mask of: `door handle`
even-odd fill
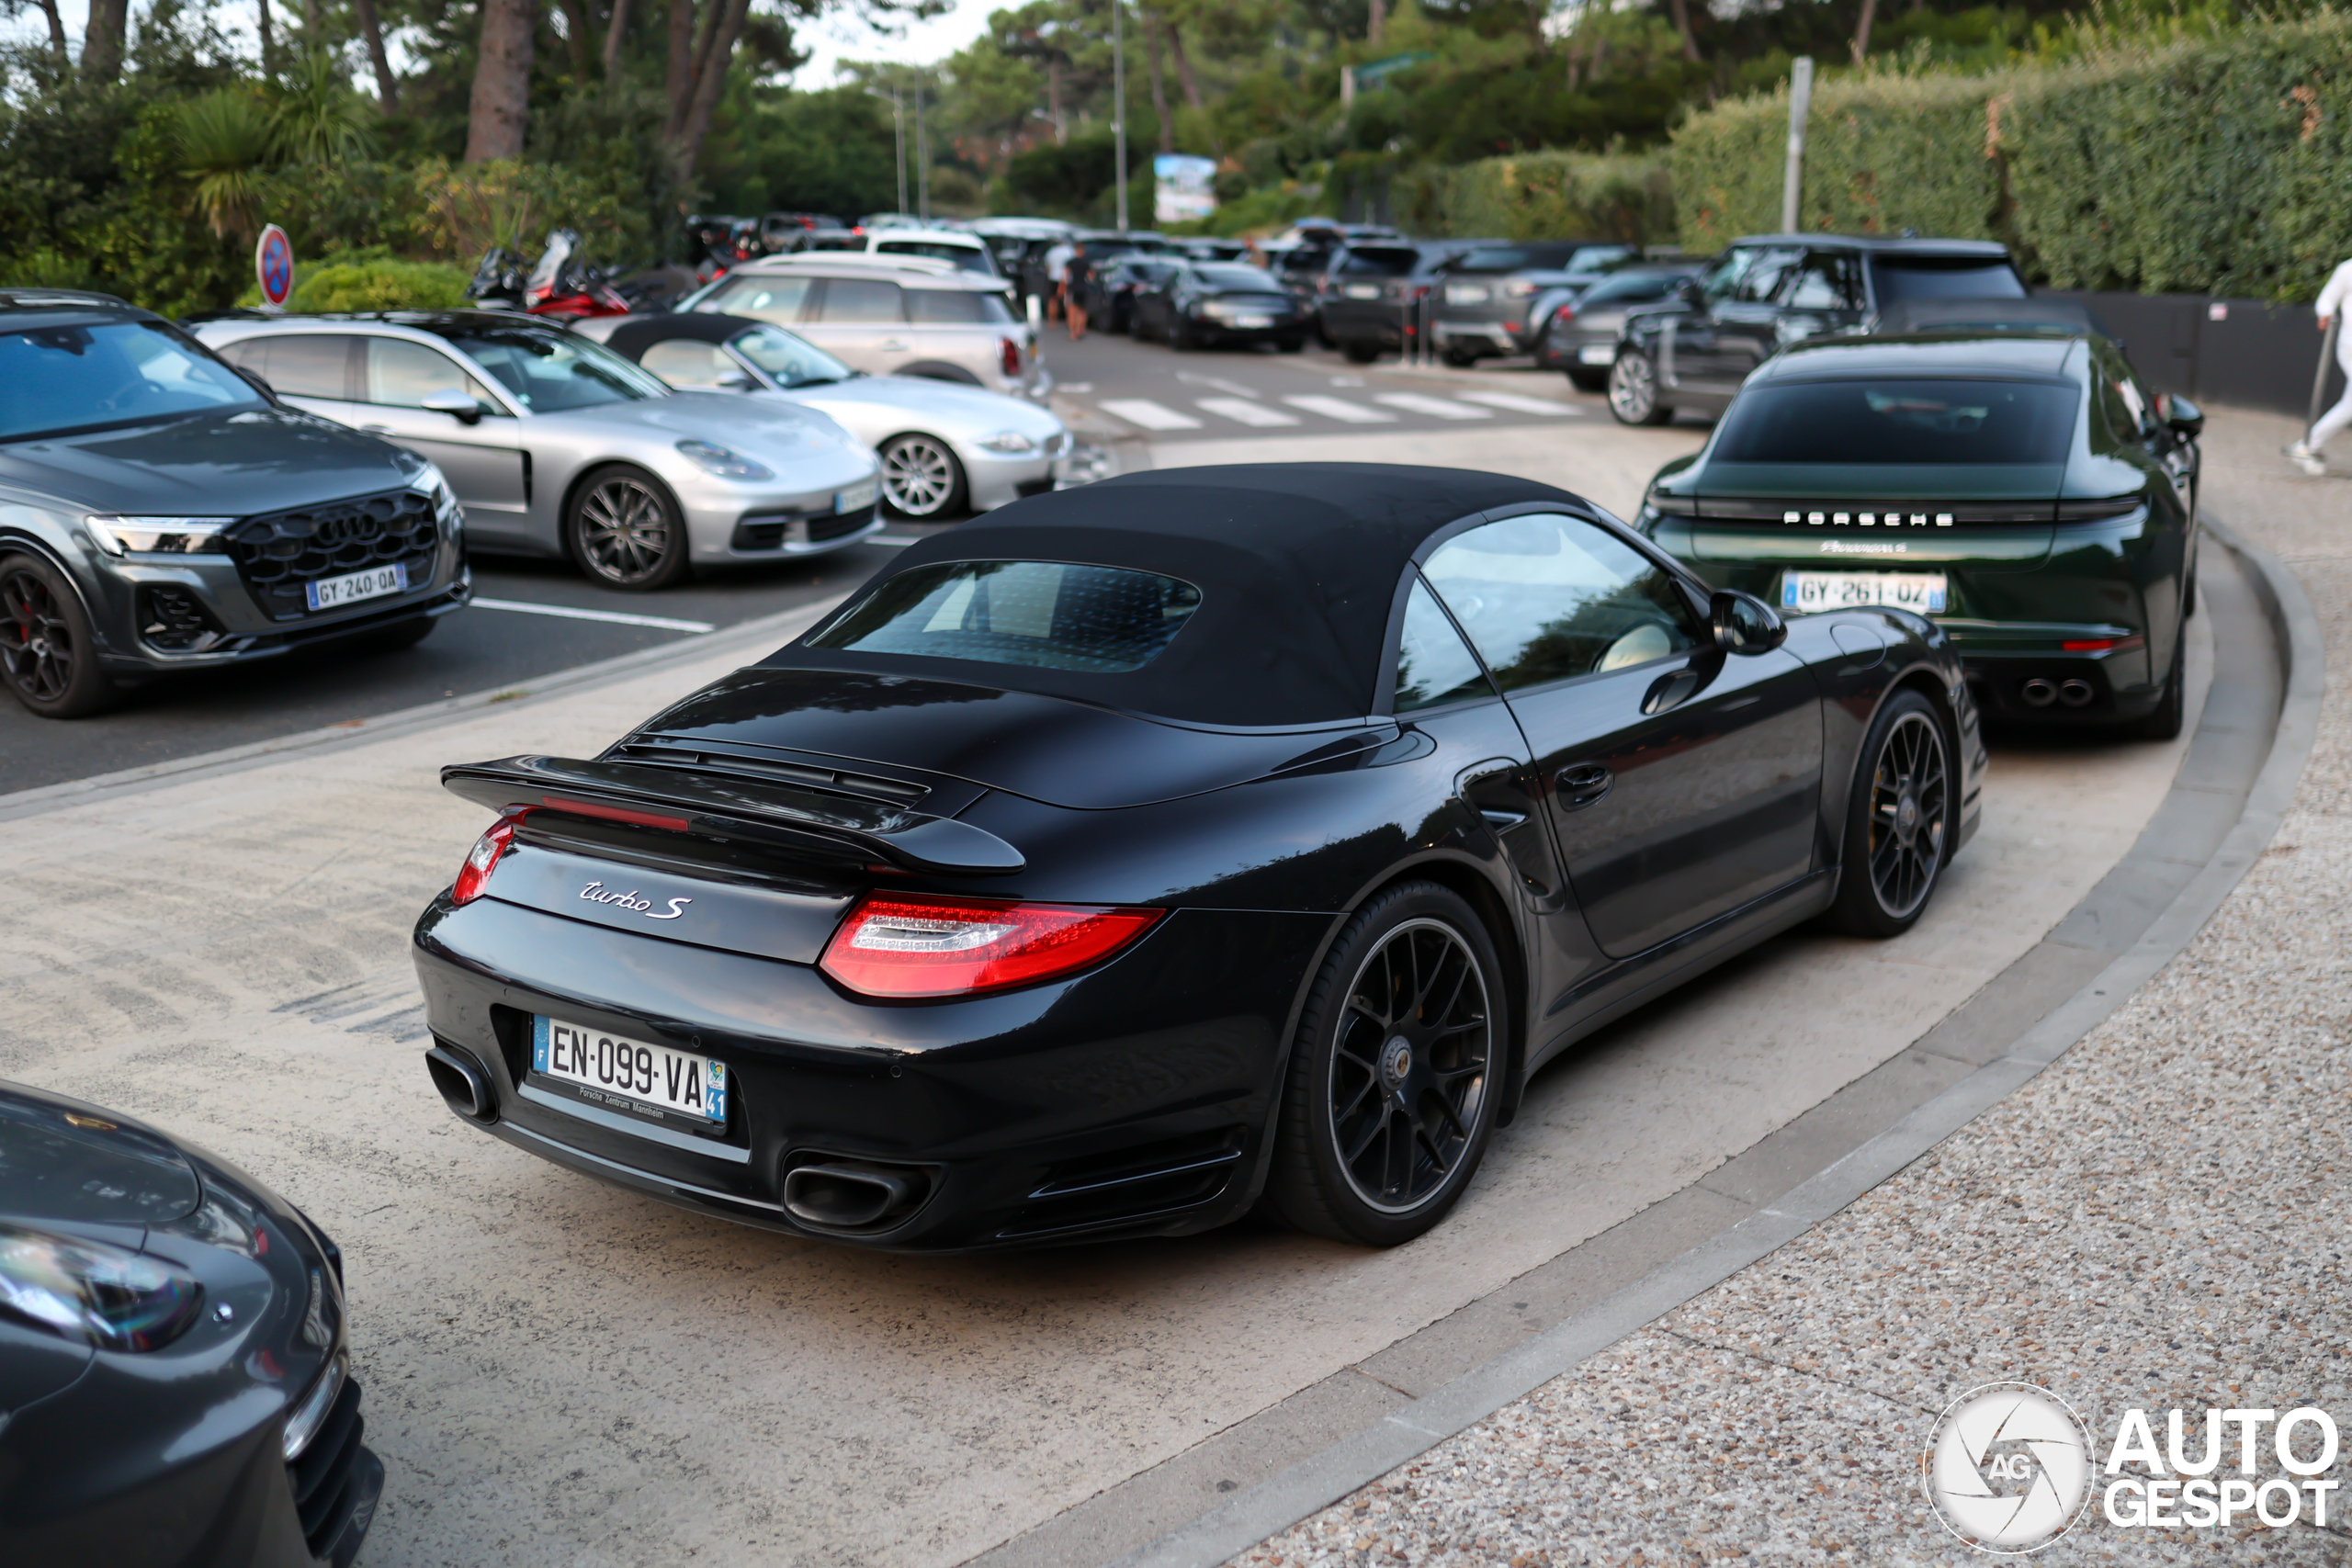
[[[1567,811],[1578,810],[1597,803],[1610,792],[1613,785],[1613,775],[1609,768],[1600,763],[1589,762],[1570,765],[1560,770],[1555,776],[1559,808]]]
[[[904,343],[890,339],[877,345],[877,351],[889,353],[905,352],[907,346]]]

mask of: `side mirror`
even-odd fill
[[[2176,394],[2160,394],[2157,400],[2157,413],[2164,426],[2170,432],[2177,443],[2184,444],[2196,439],[2201,434],[2205,421],[2201,409],[2193,401]]]
[[[1677,297],[1685,303],[1695,308],[1703,307],[1706,301],[1703,285],[1697,278],[1685,278],[1677,288]]]
[[[483,411],[475,398],[458,389],[441,389],[427,393],[421,399],[419,406],[426,411],[448,414],[463,424],[470,426],[481,420]]]
[[[1787,639],[1787,626],[1778,612],[1756,596],[1732,589],[1715,592],[1710,604],[1710,617],[1715,644],[1725,652],[1743,655],[1758,655],[1777,649]]]

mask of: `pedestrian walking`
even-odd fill
[[[2326,472],[2321,450],[2330,439],[2352,425],[2352,333],[2338,328],[2334,338],[2337,361],[2344,369],[2347,383],[2345,395],[2312,424],[2304,437],[2289,448],[2289,455],[2306,474],[2319,477]],[[2327,331],[2352,298],[2352,258],[2336,266],[2314,306],[2319,330]]]
[[[1044,258],[1047,281],[1048,316],[1059,316],[1067,304],[1067,268],[1075,247],[1069,241],[1058,241],[1046,251]]]
[[[1093,265],[1087,255],[1084,243],[1075,243],[1066,267],[1067,316],[1070,341],[1076,341],[1084,337],[1087,328],[1087,299],[1093,275]]]

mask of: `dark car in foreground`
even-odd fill
[[[1752,592],[1792,614],[1871,604],[1901,605],[1937,621],[1962,656],[1988,717],[2125,728],[2154,739],[2177,736],[2184,720],[2184,620],[2194,610],[2199,412],[2183,398],[2150,396],[2114,344],[2089,333],[1956,331],[1822,341],[1789,349],[1757,370],[1700,454],[1668,464],[1653,482],[1636,525],[1713,584]]]
[[[1153,289],[1136,294],[1132,333],[1138,339],[1159,338],[1177,350],[1274,343],[1283,353],[1302,350],[1312,329],[1312,315],[1273,273],[1238,264],[1190,264]]]
[[[1538,367],[1563,371],[1571,384],[1586,393],[1604,390],[1630,311],[1672,298],[1698,269],[1687,265],[1632,266],[1613,271],[1588,286],[1549,291],[1537,297],[1530,312],[1531,353]]]
[[[1750,371],[1781,348],[1809,337],[1854,329],[1896,304],[1949,298],[2023,299],[2028,292],[2005,247],[1991,242],[1815,235],[1744,237],[1728,246],[1711,269],[1671,301],[1629,312],[1610,368],[1608,389],[1611,413],[1623,423],[1663,424],[1679,409],[1710,416],[1721,413]]]
[[[1782,618],[1749,595],[1711,592],[1640,536],[1576,496],[1525,479],[1436,468],[1303,463],[1147,471],[1023,502],[923,541],[801,639],[689,695],[590,760],[529,755],[444,769],[446,785],[498,815],[413,932],[435,1084],[457,1112],[529,1153],[657,1199],[755,1225],[889,1248],[966,1249],[1205,1230],[1263,1203],[1298,1228],[1374,1246],[1419,1235],[1453,1205],[1531,1074],[1582,1035],[1770,934],[1826,913],[1851,932],[1890,937],[1912,926],[1979,817],[1984,755],[1958,660],[1939,630],[1899,608]]]
[[[221,1160],[112,1111],[19,1085],[0,1083],[0,1562],[15,1564],[104,1564],[107,1568],[349,1568],[368,1532],[384,1481],[383,1465],[364,1445],[359,1385],[350,1375],[341,1252],[300,1211]]]
[[[384,649],[413,644],[469,597],[459,505],[439,469],[422,457],[288,406],[170,322],[109,297],[72,291],[0,289],[0,676],[19,703],[45,717],[75,718],[103,708],[119,682],[283,656],[328,639],[360,639]]]

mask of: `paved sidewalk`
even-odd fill
[[[2100,1451],[2124,1409],[2186,1410],[2193,1426],[2207,1406],[2352,1411],[2352,1308],[2342,1284],[2352,1150],[2340,1111],[2352,1036],[2352,822],[2346,822],[2352,710],[2341,675],[2331,680],[2313,751],[2285,823],[2254,869],[2188,950],[2058,1063],[1894,1179],[1760,1262],[1411,1462],[1234,1561],[1257,1567],[1339,1564],[1982,1563],[1989,1559],[1943,1532],[1923,1502],[1917,1462],[1942,1407],[1976,1385],[2008,1378],[2048,1386],[2082,1414]],[[2352,652],[2352,479],[2302,478],[2277,455],[2292,421],[2216,410],[2206,440],[2205,506],[2292,568],[2314,604],[2336,671]],[[2335,1509],[2327,1529],[2120,1529],[2101,1518],[2096,1492],[2088,1512],[2039,1562],[2352,1563],[2352,1531]]]

